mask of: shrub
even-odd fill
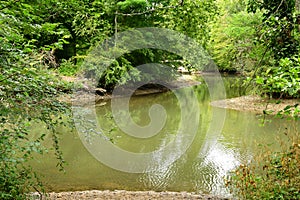
[[[261,93],[266,95],[272,98],[300,98],[300,58],[284,58],[279,61],[279,66],[270,67],[260,76],[256,76],[256,82],[258,85]]]
[[[72,61],[73,60],[67,60],[63,59],[58,69],[58,70],[61,75],[68,76],[72,76],[76,75],[79,70],[79,65],[75,65]]]
[[[230,179],[227,180],[227,186],[230,187],[232,192],[240,198],[245,199],[300,199],[300,190],[299,192],[300,184],[300,141],[292,143],[290,147],[285,151],[270,153],[266,153],[263,158],[265,158],[258,165],[253,162],[248,165],[240,165],[233,173]]]

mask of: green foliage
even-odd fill
[[[263,10],[263,20],[262,18],[263,25],[258,29],[261,36],[257,40],[261,43],[267,46],[271,51],[276,59],[279,60],[286,57],[290,58],[298,54],[299,50],[299,40],[297,40],[297,36],[299,33],[297,16],[295,10],[295,0],[284,0],[286,1],[278,0],[265,0],[261,1],[255,0],[250,0],[248,4],[248,10],[251,12],[255,12],[258,10]]]
[[[244,6],[236,6],[242,3],[239,1],[234,1],[230,4],[231,3],[226,4],[227,8],[222,11],[222,15],[216,22],[211,25],[212,26],[210,46],[210,50],[216,63],[221,71],[225,71],[234,72],[238,71],[242,73],[252,71],[254,67],[256,62],[262,57],[263,52],[263,48],[261,45],[255,44],[253,42],[257,36],[256,32],[256,28],[261,22],[262,14],[258,12],[254,14],[250,14],[245,11],[246,7]],[[238,7],[238,8],[233,9],[232,6]]]
[[[270,67],[260,76],[256,77],[256,82],[260,87],[261,91],[260,92],[274,98],[300,98],[300,59],[298,58],[288,59],[290,58],[286,58],[279,61],[279,67]]]
[[[117,5],[119,7],[120,11],[128,13],[129,12],[139,12],[143,11],[148,7],[146,6],[150,6],[148,2],[145,0],[124,0],[126,1],[118,2]]]
[[[288,150],[274,153],[267,153],[263,155],[263,160],[258,161],[258,165],[253,162],[248,165],[242,165],[235,170],[232,175],[231,179],[227,180],[227,184],[238,197],[244,199],[300,199],[300,194],[299,190],[300,186],[300,141],[294,143],[290,146]]]
[[[91,50],[105,39],[104,38],[113,36],[113,34],[133,28],[148,27],[160,27],[173,29],[192,37],[205,46],[209,35],[208,21],[214,18],[217,12],[215,1],[186,1],[182,4],[174,0],[159,1],[155,0],[148,1],[140,0],[128,0],[120,2],[112,1],[107,2],[101,1],[97,1],[97,9],[95,9],[95,4],[91,4],[85,5],[85,12],[76,14],[75,20],[73,21],[73,25],[76,35],[79,37],[87,36],[87,43]],[[123,83],[126,78],[129,81],[135,80],[139,81],[141,78],[138,70],[129,77],[127,72],[137,66],[147,63],[167,63],[175,68],[179,67],[182,62],[178,62],[181,58],[173,54],[161,50],[149,49],[141,49],[122,56],[107,69],[107,71],[97,74],[102,74],[99,82],[99,86],[111,90],[118,81]],[[84,69],[87,76],[97,73],[95,67],[103,66],[93,64]],[[118,38],[116,46],[120,43]],[[88,10],[89,15],[85,15]],[[134,42],[131,39],[129,43]]]
[[[295,105],[290,105],[286,106],[283,110],[280,111],[275,115],[281,118],[287,117],[289,118],[293,118],[297,120],[299,120],[300,118],[300,109],[299,104],[293,104]]]
[[[57,100],[56,96],[64,90],[65,86],[48,72],[37,64],[28,68],[22,66],[28,58],[24,57],[13,62],[14,66],[6,65],[2,65],[0,80],[1,84],[0,93],[1,102],[0,111],[0,144],[1,148],[0,167],[1,168],[0,183],[1,199],[14,199],[23,198],[25,192],[32,191],[32,187],[36,188],[36,183],[34,172],[25,164],[34,152],[41,153],[41,149],[40,143],[43,138],[43,132],[36,140],[32,141],[30,133],[30,126],[32,122],[37,122],[46,125],[47,129],[51,130],[53,141],[53,146],[56,151],[56,155],[59,160],[59,165],[62,166],[63,162],[62,156],[59,149],[58,140],[55,129],[56,124],[64,122],[59,117],[60,113],[68,113],[68,109],[67,105]],[[30,61],[34,61],[31,57]]]
[[[79,69],[79,65],[75,65],[72,61],[71,59],[67,60],[63,59],[60,64],[60,68],[59,66],[58,71],[61,75],[68,76],[74,76],[78,73]]]
[[[134,80],[138,81],[139,79],[138,74],[139,76],[139,71],[134,69],[129,61],[122,57],[117,61],[113,62],[100,78],[99,82],[99,86],[103,87],[109,90],[110,91],[112,91],[115,85],[118,84],[122,85],[128,81]],[[131,74],[127,73],[131,70]]]
[[[72,66],[78,66],[83,60],[89,51],[102,42],[116,33],[124,31],[132,28],[147,27],[164,27],[179,31],[189,36],[194,38],[206,47],[209,32],[208,21],[214,18],[217,12],[215,0],[203,1],[199,0],[195,1],[187,0],[181,3],[176,0],[166,0],[162,1],[154,0],[147,1],[143,0],[129,0],[123,1],[107,0],[98,0],[92,1],[82,0],[62,1],[56,0],[52,1],[48,0],[44,1],[39,0],[29,1],[25,0],[14,5],[14,1],[2,1],[4,6],[3,11],[6,14],[18,18],[22,23],[17,24],[23,32],[28,47],[25,51],[31,51],[32,48],[36,47],[44,51],[44,57],[46,64],[50,67],[58,68],[59,73],[66,75],[73,75],[77,69]],[[112,66],[105,73],[99,82],[101,86],[111,88],[121,76],[126,74],[126,70],[148,62],[154,62],[162,63],[166,60],[177,68],[181,62],[174,62],[171,60],[178,60],[178,57],[163,51],[149,49],[134,52],[130,55],[123,56]],[[88,69],[89,73],[95,69]]]
[[[259,44],[265,48],[265,50],[260,59],[256,62],[255,67],[252,73],[252,78],[249,79],[250,81],[255,80],[256,85],[260,94],[275,98],[299,98],[299,62],[297,58],[299,57],[299,25],[298,14],[295,9],[296,5],[294,0],[288,0],[284,1],[278,0],[274,1],[268,0],[249,0],[247,3],[247,10],[251,13],[262,13],[261,21],[259,25],[256,26],[256,30],[257,37],[253,38],[252,42],[255,44]]]
[[[208,43],[209,37],[210,28],[209,26],[209,22],[213,21],[218,13],[218,8],[215,0],[208,0],[204,1],[200,0],[184,0],[182,4],[178,4],[178,0],[170,1],[169,5],[174,5],[176,8],[161,10],[159,13],[163,18],[161,22],[159,22],[160,26],[181,32],[194,39],[198,41],[205,49]]]
[[[0,16],[0,39],[1,43],[0,50],[0,101],[1,99],[0,109],[0,199],[24,199],[27,192],[40,189],[40,184],[35,174],[27,163],[33,153],[42,153],[44,148],[41,143],[45,135],[41,133],[34,140],[30,130],[31,123],[38,123],[44,126],[51,131],[55,153],[58,159],[58,165],[62,166],[64,162],[59,147],[58,137],[55,130],[56,123],[64,123],[60,117],[62,112],[68,114],[69,110],[67,105],[57,100],[57,95],[70,89],[56,77],[47,69],[51,63],[49,59],[52,51],[47,51],[48,48],[53,49],[58,48],[60,42],[63,36],[56,33],[57,24],[35,24],[40,18],[32,13],[34,10],[31,4],[22,3],[16,3],[13,1],[1,1]],[[43,32],[48,32],[47,36],[52,35],[62,36],[44,44],[44,46],[36,46],[40,44],[37,39],[41,37]]]
[[[76,52],[76,56],[81,55],[85,55],[90,47],[100,43],[106,38],[111,35],[112,35],[113,31],[114,17],[114,10],[115,2],[111,1],[100,0],[96,0],[89,4],[85,4],[81,5],[81,9],[76,12],[75,13],[73,18],[70,18],[72,24],[70,29],[73,34],[72,38],[73,37],[75,45]]]

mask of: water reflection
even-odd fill
[[[211,122],[218,123],[218,112],[222,113],[222,109],[209,107],[210,99],[206,84],[194,86],[198,100],[200,112],[199,121],[199,128],[192,144],[184,155],[183,155],[171,165],[163,165],[154,171],[143,173],[126,173],[112,169],[97,161],[84,147],[77,134],[63,127],[60,127],[62,149],[65,159],[68,163],[65,174],[59,172],[55,166],[55,157],[47,155],[36,156],[33,165],[42,175],[48,189],[58,191],[66,190],[111,189],[141,190],[199,191],[217,194],[229,194],[224,185],[223,178],[228,172],[241,163],[249,162],[258,150],[257,143],[275,143],[275,138],[283,136],[280,132],[284,131],[283,127],[290,128],[296,133],[300,125],[294,122],[275,119],[270,123],[263,127],[258,126],[259,120],[257,116],[251,113],[227,110],[226,119],[222,131],[218,130],[216,125],[206,126]],[[159,134],[142,140],[127,135],[120,131],[111,118],[110,104],[109,100],[104,106],[96,107],[97,116],[103,132],[120,148],[129,151],[140,153],[146,153],[161,149],[172,141],[177,141],[168,154],[155,154],[152,158],[154,162],[166,162],[175,157],[185,141],[184,134],[175,140],[180,122],[180,106],[174,94],[170,93],[159,94],[132,98],[130,104],[131,116],[137,124],[146,125],[150,122],[148,114],[149,107],[155,103],[159,103],[163,105],[168,115],[165,126]],[[238,96],[237,92],[234,92],[234,88],[230,88],[229,97]],[[45,130],[37,126],[32,129],[38,133]],[[189,112],[193,112],[193,106],[188,106]],[[229,77],[224,81],[233,81]],[[112,154],[108,151],[101,153]]]

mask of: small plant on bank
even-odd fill
[[[279,152],[270,153],[270,152],[264,154],[262,161],[256,160],[247,165],[241,165],[233,172],[231,177],[226,180],[226,184],[237,197],[244,199],[300,199],[300,141],[298,140],[297,142],[293,142],[287,150],[283,150]]]
[[[279,111],[276,115],[277,117],[282,118],[286,117],[287,118],[293,118],[297,120],[299,120],[300,118],[300,109],[299,104],[293,104],[295,105],[290,105],[286,106],[283,110]]]
[[[75,65],[72,60],[67,60],[63,59],[58,69],[58,70],[61,75],[68,76],[74,76],[78,73],[79,69],[79,65]]]

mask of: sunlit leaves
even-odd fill
[[[255,64],[262,56],[264,48],[262,45],[256,44],[253,42],[257,36],[256,31],[257,28],[261,23],[262,14],[258,12],[254,14],[245,12],[246,6],[241,10],[241,2],[237,0],[230,3],[225,4],[227,5],[222,5],[223,7],[221,15],[217,21],[213,23],[211,23],[212,31],[211,30],[210,50],[216,63],[221,71],[230,71],[234,72],[237,71],[243,74],[252,70],[255,66]],[[239,8],[236,12],[235,6]]]
[[[70,90],[54,74],[47,69],[49,63],[47,59],[48,52],[47,49],[52,50],[62,47],[61,45],[67,43],[67,37],[64,30],[60,28],[60,23],[55,23],[43,22],[38,14],[38,10],[33,9],[33,4],[12,1],[6,2],[1,1],[0,20],[0,38],[1,42],[0,51],[0,113],[0,167],[1,171],[0,176],[0,199],[25,199],[25,192],[32,190],[31,186],[38,186],[39,182],[35,179],[35,175],[26,164],[34,152],[41,153],[43,149],[41,142],[44,136],[43,132],[36,139],[32,139],[30,128],[32,122],[43,124],[51,127],[54,148],[60,163],[64,163],[60,151],[59,152],[58,139],[55,129],[56,119],[62,112],[67,114],[69,110],[65,103],[58,101],[57,96],[62,91]],[[40,42],[41,37],[45,40]],[[50,40],[46,38],[50,36]]]
[[[269,96],[276,98],[300,98],[300,63],[298,58],[294,58],[290,59],[286,58],[279,61],[279,66],[271,67],[265,72],[260,76],[256,77],[256,83],[261,87],[261,92]]]
[[[259,42],[265,45],[270,49],[277,61],[283,58],[289,57],[290,58],[298,54],[299,50],[299,41],[296,39],[299,34],[298,26],[296,21],[297,17],[295,7],[295,0],[284,0],[286,1],[278,0],[265,0],[261,1],[255,0],[250,0],[248,3],[248,10],[251,12],[255,12],[260,9],[263,13],[262,25],[258,27],[258,31],[260,35],[258,39]]]

